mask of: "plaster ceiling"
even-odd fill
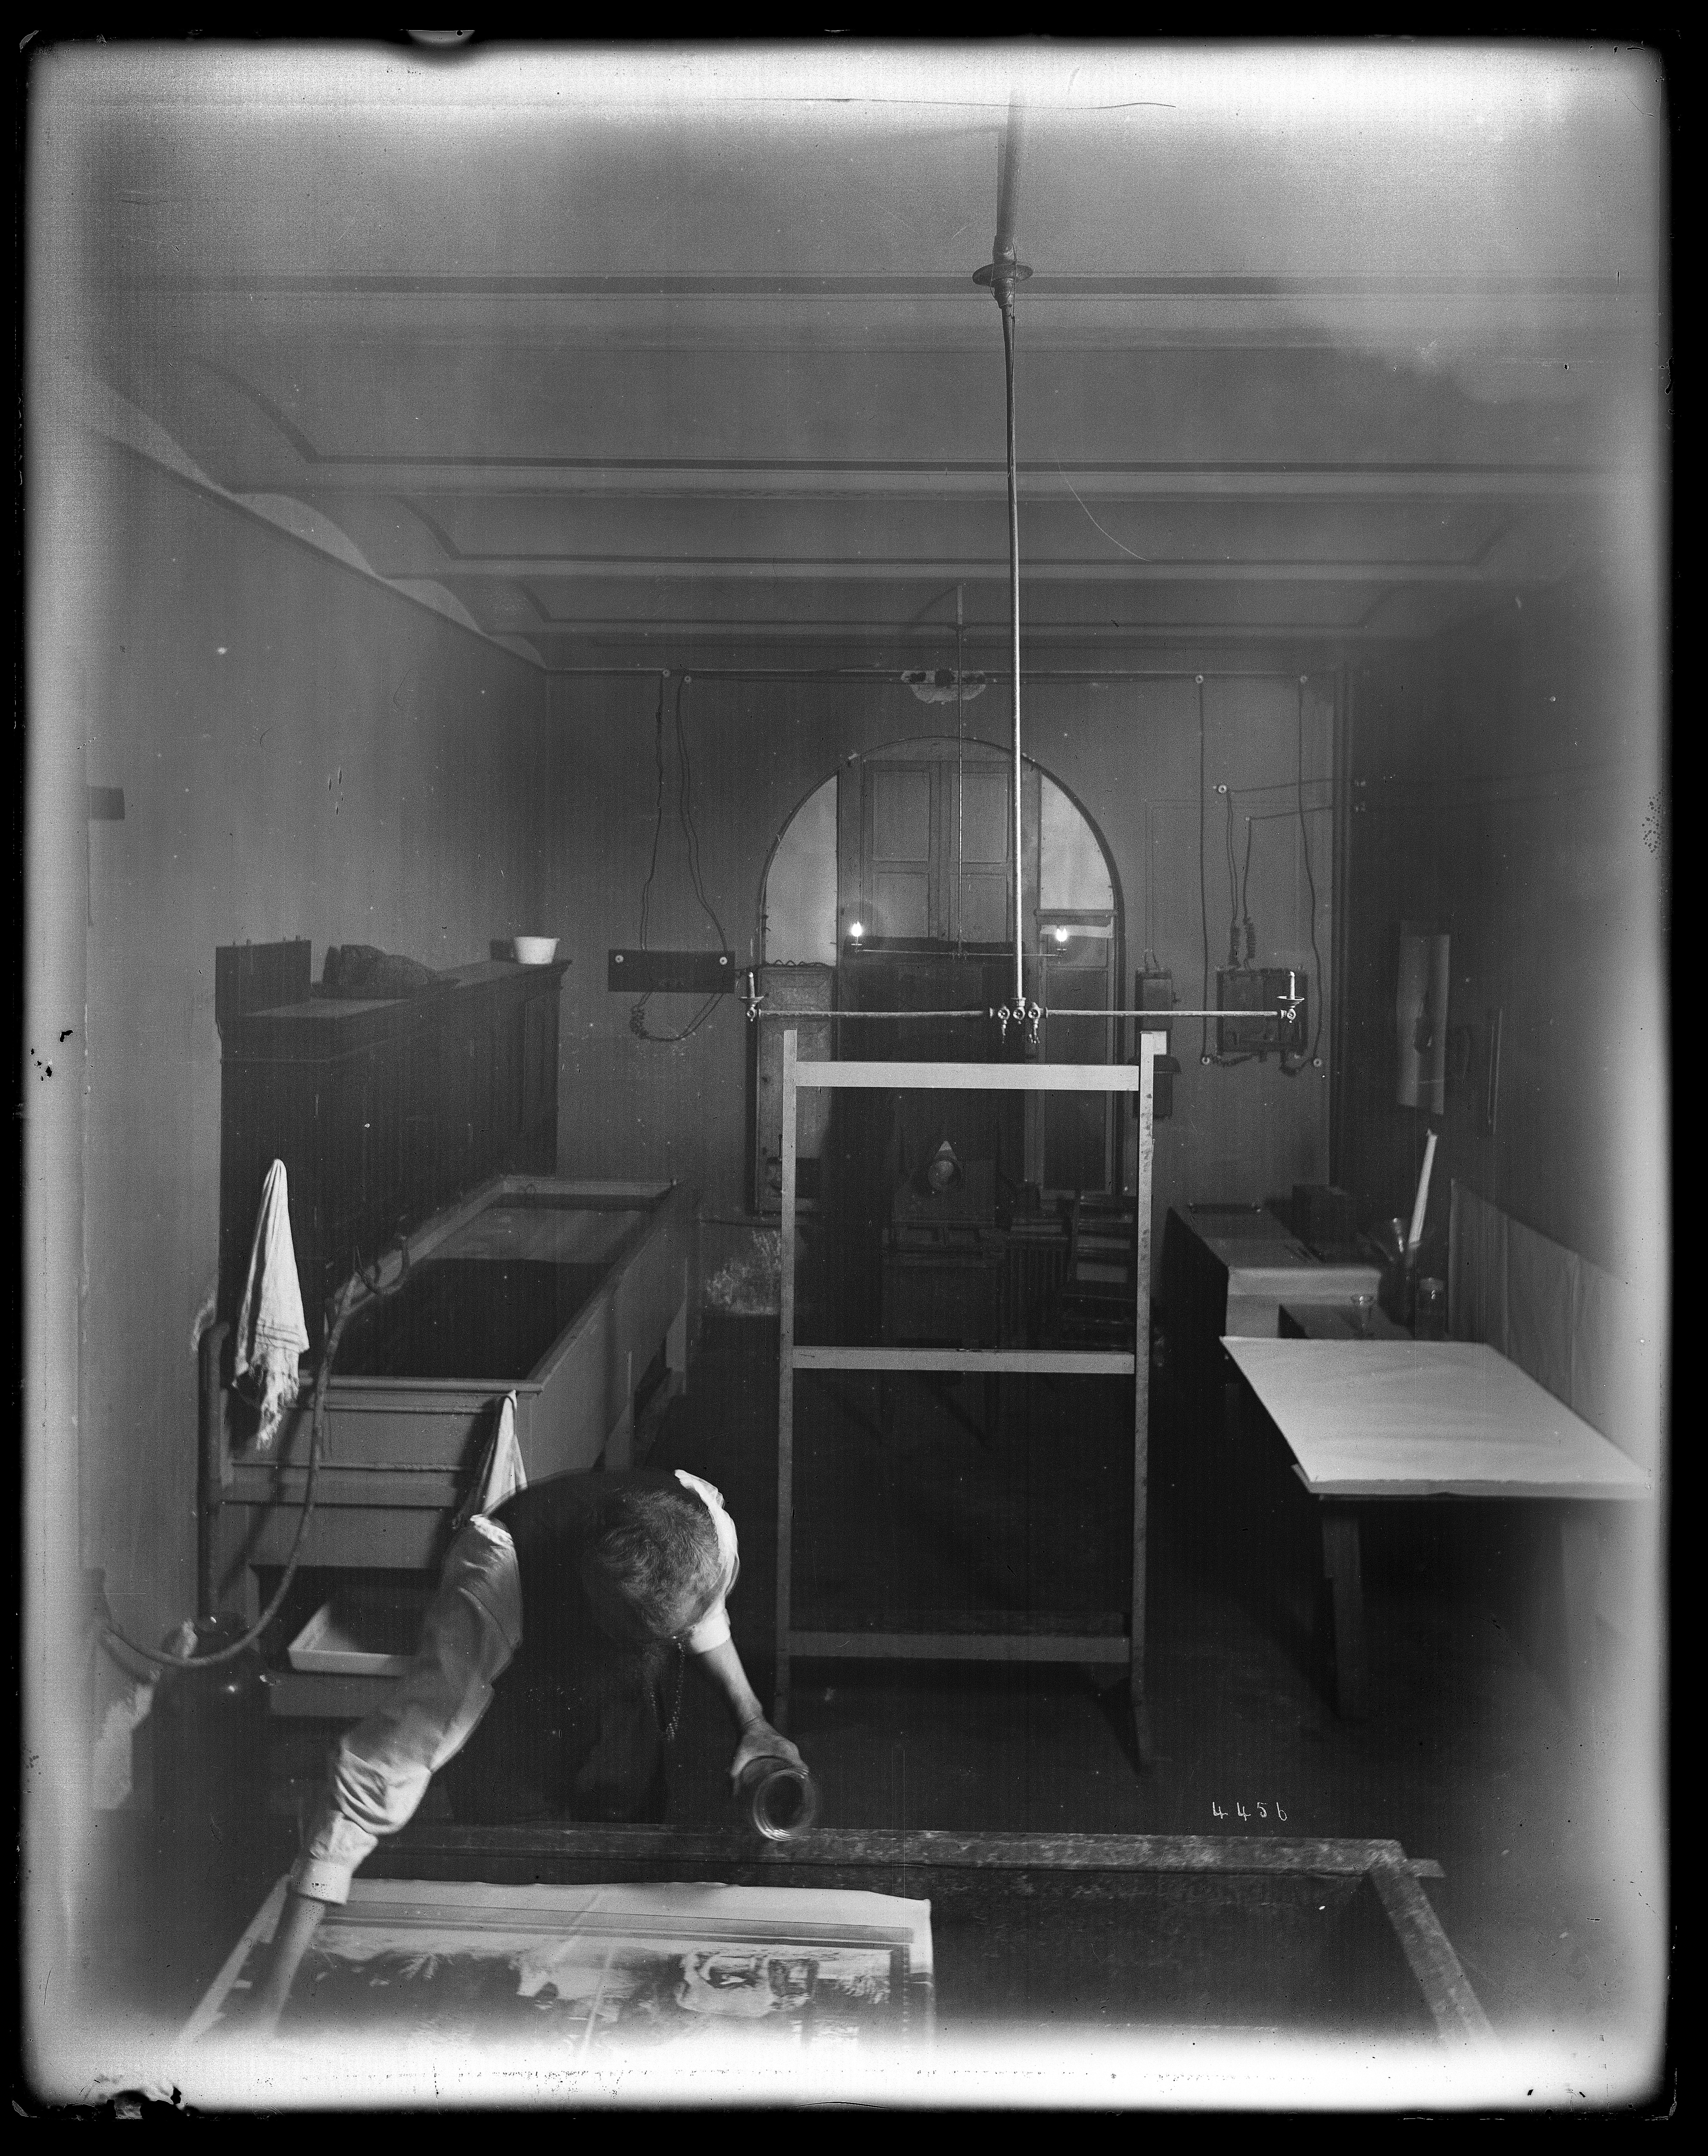
[[[1511,50],[1131,46],[1036,51],[466,54],[432,61],[347,48],[53,54],[38,83],[38,234],[55,240],[49,348],[121,393],[222,488],[341,533],[382,577],[444,593],[487,634],[521,638],[549,668],[685,639],[863,642],[938,655],[960,585],[974,649],[998,644],[1008,599],[1001,335],[997,310],[970,277],[991,251],[1000,136],[1012,90],[1024,101],[1018,394],[1024,620],[1041,651],[1179,638],[1350,639],[1421,634],[1595,561],[1654,493],[1663,328],[1662,112],[1654,69],[1609,48]]]

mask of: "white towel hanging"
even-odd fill
[[[287,1175],[282,1162],[274,1159],[265,1178],[237,1323],[233,1363],[234,1377],[259,1408],[261,1420],[255,1442],[257,1450],[270,1449],[286,1413],[298,1399],[300,1358],[309,1347],[290,1219]]]
[[[510,1497],[528,1486],[515,1430],[515,1415],[516,1396],[514,1391],[505,1397],[500,1407],[496,1424],[476,1477],[454,1521],[454,1531],[459,1532],[474,1518],[491,1514]]]

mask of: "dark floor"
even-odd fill
[[[1148,1674],[1156,1757],[1136,1773],[1123,1690],[1101,1695],[1082,1669],[841,1663],[797,1666],[790,1728],[820,1781],[826,1826],[1387,1838],[1444,1868],[1426,1890],[1498,2035],[1546,2031],[1592,2059],[1652,2012],[1656,1878],[1621,1859],[1622,1839],[1605,1794],[1629,1785],[1611,1758],[1641,1672],[1618,1668],[1617,1641],[1603,1635],[1613,1674],[1601,1697],[1569,1715],[1548,1666],[1546,1527],[1469,1507],[1420,1507],[1370,1521],[1366,1530],[1372,1712],[1357,1725],[1335,1716],[1316,1617],[1309,1523],[1281,1477],[1241,1505],[1214,1431],[1162,1383],[1152,1404]],[[980,1381],[883,1381],[823,1373],[798,1390],[796,1620],[961,1608],[1094,1613],[1121,1609],[1131,1510],[1131,1386],[1098,1379],[1008,1381],[993,1402]],[[114,1959],[114,2010],[192,2004],[293,1845],[285,1776],[305,1767],[302,1753],[276,1753],[274,1814],[247,1851],[151,1852],[146,1820],[117,1823],[111,1907],[131,1912]],[[689,1393],[670,1407],[649,1464],[689,1468],[721,1487],[741,1527],[744,1568],[731,1608],[738,1645],[761,1697],[770,1701],[775,1585],[776,1326],[759,1320],[710,1323]],[[730,1732],[710,1689],[690,1684],[675,1756],[670,1815],[679,1822],[727,1822]]]
[[[1372,1709],[1357,1725],[1336,1717],[1316,1632],[1308,1523],[1268,1502],[1242,1532],[1231,1494],[1193,1467],[1203,1435],[1163,1384],[1152,1406],[1148,1671],[1155,1758],[1136,1774],[1122,1694],[1103,1697],[1080,1670],[846,1664],[798,1667],[791,1728],[823,1785],[824,1824],[973,1830],[1390,1838],[1444,1867],[1427,1891],[1497,2032],[1548,2027],[1610,2035],[1636,2004],[1645,1881],[1618,1877],[1600,1790],[1617,1720],[1603,1700],[1568,1715],[1548,1662],[1547,1522],[1514,1522],[1508,1509],[1423,1506],[1365,1523]],[[1031,1379],[987,1419],[982,1381],[900,1382],[886,1425],[877,1379],[817,1373],[798,1383],[796,1620],[855,1609],[1015,1608],[1069,1612],[1120,1607],[1131,1507],[1131,1387],[1118,1381]],[[738,1646],[767,1698],[774,1619],[775,1329],[753,1322],[713,1328],[690,1398],[674,1409],[651,1460],[701,1473],[722,1490],[743,1531],[743,1573],[731,1609]],[[685,1820],[721,1815],[726,1744],[715,1701],[701,1696],[685,1724],[674,1809]],[[1603,1632],[1602,1646],[1617,1683],[1618,1645]]]

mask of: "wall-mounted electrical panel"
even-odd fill
[[[633,949],[608,952],[608,989],[613,993],[712,995],[735,991],[739,976],[734,955],[727,950],[718,952]]]
[[[1254,1055],[1261,1058],[1274,1051],[1289,1056],[1303,1056],[1308,1050],[1307,977],[1301,970],[1285,968],[1222,968],[1216,973],[1218,1011],[1228,1014],[1216,1021],[1218,1055]]]

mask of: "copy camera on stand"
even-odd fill
[[[991,1224],[996,1214],[996,1166],[989,1158],[962,1161],[946,1136],[924,1163],[897,1184],[893,1194],[891,1216],[895,1224]]]

